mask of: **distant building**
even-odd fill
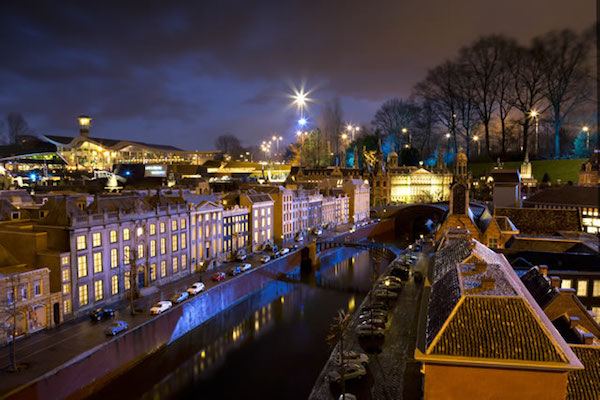
[[[94,169],[111,170],[113,165],[127,163],[158,164],[167,164],[186,163],[198,165],[202,164],[207,160],[212,159],[218,155],[219,151],[186,151],[170,145],[151,144],[126,140],[95,138],[90,136],[90,128],[91,118],[86,116],[79,116],[80,134],[76,137],[72,137],[52,135],[44,135],[43,139],[56,146],[57,155],[64,161],[69,169],[90,171]]]
[[[522,203],[521,185],[522,185],[520,174],[518,170],[500,169],[492,171],[490,175],[493,183],[493,203],[495,207],[521,207]]]
[[[597,187],[600,183],[600,177],[599,173],[600,167],[600,149],[595,149],[593,154],[588,161],[582,164],[579,174],[579,186]]]
[[[192,260],[192,268],[198,271],[203,271],[216,268],[223,260],[223,207],[220,203],[207,200],[201,200],[196,203],[190,203],[190,214],[192,234],[191,241],[192,250],[191,254]]]
[[[520,176],[523,188],[523,191],[528,192],[537,187],[537,181],[533,175],[533,170],[531,162],[529,161],[528,152],[526,152],[524,160],[520,168]]]
[[[247,191],[239,195],[239,203],[241,206],[248,207],[250,211],[250,242],[252,251],[257,251],[262,249],[265,245],[274,243],[273,233],[274,217],[274,201],[267,193],[260,193],[253,191]]]
[[[249,219],[250,211],[248,207],[241,207],[236,204],[230,207],[224,205],[223,218],[223,251],[227,259],[235,259],[238,250],[246,251],[249,243],[250,228],[249,227]]]
[[[600,205],[600,192],[598,186],[583,186],[563,185],[565,186],[548,188],[537,192],[524,201],[524,207],[561,210],[577,210],[581,216],[582,228],[585,232],[592,233],[598,233],[600,230],[600,219],[598,212]]]

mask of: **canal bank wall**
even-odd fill
[[[300,266],[301,251],[297,251],[292,254],[246,272],[240,276],[222,283],[149,321],[134,327],[128,331],[110,340],[83,353],[32,381],[6,394],[2,398],[13,399],[39,399],[80,398],[90,394],[114,377],[134,366],[145,357],[176,340],[222,311],[242,301],[253,293],[260,290],[274,280],[279,279]],[[356,241],[382,234],[390,227],[381,223],[360,228],[354,232],[339,235],[336,239],[344,239],[348,236],[350,241]]]

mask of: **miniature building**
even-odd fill
[[[599,173],[600,167],[600,150],[595,148],[594,153],[590,159],[586,162],[582,164],[579,174],[579,186],[587,186],[594,187],[600,184],[600,177]]]
[[[491,173],[491,177],[493,180],[493,201],[494,207],[521,207],[522,203],[521,186],[521,178],[518,170],[499,169],[501,170],[495,170]]]

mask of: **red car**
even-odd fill
[[[225,273],[221,272],[220,272],[212,275],[211,279],[214,281],[218,282],[225,279],[226,277]]]

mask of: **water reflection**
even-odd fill
[[[369,288],[373,261],[368,252],[354,253],[346,250],[323,260],[321,271],[308,278],[300,276],[300,271],[290,274],[282,281],[273,282],[243,302],[216,316],[174,343],[142,361],[140,365],[112,382],[93,397],[104,398],[118,388],[120,396],[157,400],[176,398],[267,398],[306,399],[329,352],[325,339],[331,319],[341,307],[351,313],[363,299],[365,291]]]

